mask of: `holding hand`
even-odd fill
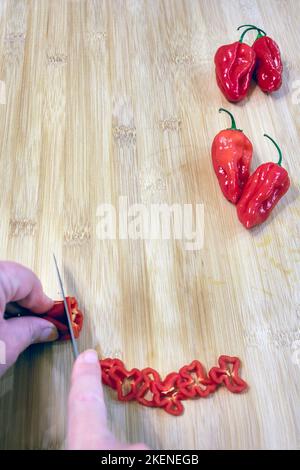
[[[19,264],[12,262],[0,262],[0,340],[4,346],[5,356],[5,364],[0,364],[0,376],[15,362],[20,354],[30,345],[34,343],[48,342],[56,340],[58,336],[56,327],[51,323],[41,318],[28,316],[6,320],[3,318],[5,310],[6,304],[13,301],[30,310],[36,314],[40,313],[44,313],[52,308],[54,302],[44,294],[41,283],[35,274],[27,268]]]

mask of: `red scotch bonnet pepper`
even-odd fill
[[[280,51],[279,47],[276,42],[272,39],[262,30],[253,25],[241,25],[238,29],[245,27],[251,27],[247,29],[248,32],[251,28],[257,30],[258,34],[256,39],[253,44],[252,48],[256,54],[256,58],[254,74],[254,78],[262,91],[267,93],[271,93],[278,90],[281,86],[282,82],[282,76],[283,68]]]
[[[48,311],[44,313],[34,314],[29,310],[22,308],[13,306],[9,303],[9,309],[5,310],[4,318],[7,319],[19,316],[37,316],[53,323],[57,329],[59,334],[58,341],[70,340],[69,326],[66,314],[63,300],[58,301],[55,301],[53,307]],[[73,297],[66,297],[66,300],[68,308],[68,313],[70,317],[75,338],[78,338],[83,324],[83,313],[79,310],[77,300]]]
[[[217,84],[224,95],[230,102],[238,102],[245,98],[248,92],[250,85],[255,65],[256,54],[253,48],[248,45],[243,43],[244,36],[248,30],[247,28],[242,34],[239,40],[231,44],[219,47],[214,58]]]
[[[221,189],[225,197],[234,204],[237,204],[242,194],[245,185],[249,177],[253,148],[251,143],[242,130],[236,128],[236,124],[233,115],[224,108],[220,108],[219,112],[223,111],[230,115],[231,119],[231,128],[220,131],[213,140],[211,151],[213,166]]]
[[[253,25],[241,25],[237,29],[246,28],[241,35],[240,40],[232,44],[221,46],[217,51],[214,58],[217,84],[226,98],[232,102],[238,102],[245,98],[249,90],[252,78],[254,78],[261,90],[267,93],[271,93],[279,89],[282,83],[282,77],[283,67],[281,57],[280,50],[276,42],[272,39],[261,29]],[[257,30],[257,36],[252,46],[243,43],[244,37],[249,30]]]
[[[245,187],[242,195],[237,205],[237,214],[240,221],[247,229],[249,229],[265,221],[269,216],[271,212],[279,201],[289,189],[290,185],[290,180],[287,171],[281,167],[282,155],[280,148],[272,138],[266,134],[263,135],[271,140],[278,150],[279,156],[279,160],[277,164],[272,162],[265,163],[259,166],[250,177]]]

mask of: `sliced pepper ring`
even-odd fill
[[[136,400],[144,406],[153,407],[157,406],[154,400],[154,395],[151,389],[151,382],[160,382],[161,378],[157,371],[151,368],[146,368],[141,371],[141,377],[137,380],[136,385],[137,390],[136,393]],[[151,398],[148,398],[150,394]]]
[[[150,386],[153,393],[153,399],[156,406],[164,408],[167,413],[178,416],[183,412],[183,406],[181,400],[184,398],[178,386],[178,382],[180,378],[179,373],[172,372],[166,376],[166,377],[163,381],[155,382],[151,382]]]
[[[102,380],[104,384],[112,388],[112,389],[116,389],[116,382],[110,375],[110,371],[112,367],[118,366],[122,368],[126,368],[124,364],[121,360],[117,358],[114,359],[108,358],[104,359],[102,359],[99,361],[102,373]]]
[[[193,398],[197,396],[206,397],[212,393],[216,390],[217,386],[207,375],[203,366],[198,360],[194,360],[192,363],[183,367],[179,370],[179,374],[182,379],[179,384],[179,388],[181,392],[185,397],[189,398]]]
[[[215,367],[211,368],[209,372],[209,376],[214,383],[219,384],[224,384],[228,390],[234,393],[240,393],[246,390],[248,386],[246,382],[242,380],[239,374],[240,364],[241,366],[240,360],[236,357],[226,356],[224,355],[219,357],[218,364],[219,362],[219,367]]]
[[[110,369],[109,374],[110,379],[115,383],[119,401],[130,401],[136,399],[136,389],[137,391],[136,383],[138,379],[139,379],[141,375],[141,371],[135,368],[129,371],[124,367],[116,365]],[[127,390],[128,385],[129,389]]]

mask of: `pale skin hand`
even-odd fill
[[[0,376],[15,362],[20,354],[30,345],[34,343],[53,341],[58,337],[57,330],[53,324],[41,318],[33,317],[28,317],[14,318],[7,320],[3,319],[6,303],[13,301],[17,302],[22,306],[36,313],[44,313],[53,307],[53,301],[47,297],[42,288],[40,281],[32,271],[19,264],[12,262],[0,262],[0,339],[5,346],[6,354],[6,364],[0,364]]]
[[[103,390],[101,380],[101,374],[97,352],[93,350],[87,350],[78,357],[73,368],[71,388],[69,396],[68,411],[68,448],[78,450],[78,449],[91,450],[145,450],[149,448],[143,444],[126,445],[118,442],[108,429],[107,425],[106,410],[103,395]]]
[[[44,313],[53,307],[53,300],[49,299],[43,291],[40,281],[32,271],[19,264],[12,262],[0,262],[0,340],[5,344],[6,354],[6,364],[0,364],[0,377],[15,362],[20,354],[32,343],[55,341],[58,336],[55,326],[46,320],[36,317],[28,317],[14,318],[7,320],[3,318],[5,307],[8,302],[14,301],[35,313]],[[126,445],[117,441],[107,428],[106,409],[104,402],[100,367],[96,351],[88,350],[78,356],[73,368],[71,389],[69,397],[68,416],[68,448],[85,450],[118,449],[124,450],[147,449],[144,444]]]

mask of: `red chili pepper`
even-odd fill
[[[252,46],[252,47],[256,54],[256,61],[254,73],[254,77],[258,85],[263,92],[271,93],[281,88],[283,67],[281,57],[280,50],[276,42],[266,35],[264,31],[252,25],[243,25],[238,28],[252,26],[252,28],[257,30],[258,34],[256,39]]]
[[[244,189],[242,196],[237,205],[237,214],[240,221],[247,229],[249,229],[265,221],[269,216],[271,212],[279,201],[289,189],[290,181],[287,171],[281,167],[282,155],[280,148],[272,138],[266,134],[263,135],[268,138],[273,142],[277,149],[279,154],[279,160],[277,164],[270,162],[260,165],[250,177]]]
[[[250,85],[255,65],[256,54],[253,48],[242,42],[247,31],[246,29],[241,36],[239,41],[226,45],[220,46],[216,53],[214,60],[216,68],[216,75],[217,83],[223,94],[229,101],[236,102],[240,101],[247,95]]]
[[[215,383],[206,375],[203,365],[199,361],[195,360],[192,363],[183,367],[179,370],[179,374],[182,379],[179,383],[178,387],[184,397],[191,398],[198,396],[202,397],[206,397],[215,391],[217,387]]]
[[[240,361],[237,357],[233,357],[222,355],[218,359],[219,367],[213,367],[209,372],[209,376],[214,383],[219,384],[224,384],[228,390],[234,393],[240,393],[247,389],[248,385],[239,376]]]
[[[235,205],[240,198],[249,176],[253,150],[251,142],[242,131],[236,128],[236,124],[233,115],[224,108],[220,108],[219,112],[223,111],[230,115],[231,119],[231,128],[220,131],[215,137],[213,141],[211,150],[213,166],[221,189],[225,197]]]
[[[120,401],[130,401],[135,399],[136,395],[136,381],[141,377],[141,371],[135,368],[129,371],[123,367],[118,365],[111,368],[109,372],[109,376],[116,385],[117,394]]]

